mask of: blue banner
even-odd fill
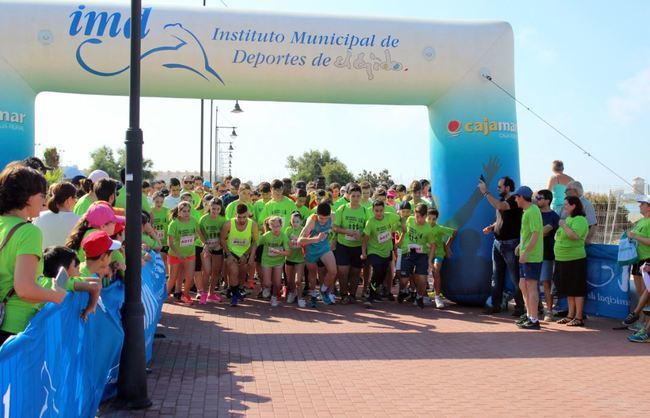
[[[88,300],[88,293],[69,293],[60,305],[48,304],[33,318],[25,331],[12,338],[0,347],[0,417],[90,417],[95,415],[101,400],[114,395],[118,376],[120,355],[124,336],[120,316],[120,309],[124,299],[124,287],[122,282],[117,282],[102,290],[96,313],[90,316],[85,324],[79,317]],[[142,277],[145,308],[145,334],[147,338],[147,359],[150,360],[154,333],[160,316],[165,290],[165,274],[161,259],[155,254],[154,259],[143,267]]]
[[[585,301],[585,310],[586,314],[615,318],[625,318],[629,311],[629,301],[628,297],[629,283],[629,270],[627,266],[621,266],[617,264],[618,246],[594,244],[586,246],[588,262],[587,285],[587,295]]]

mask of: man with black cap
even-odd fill
[[[491,286],[491,295],[492,307],[485,308],[484,314],[492,314],[500,312],[506,273],[506,268],[515,287],[515,309],[513,316],[521,316],[524,312],[524,301],[518,285],[519,269],[519,263],[515,253],[515,248],[519,245],[522,211],[517,205],[515,198],[512,193],[515,189],[515,182],[509,177],[505,176],[499,179],[497,188],[499,197],[498,199],[490,194],[484,181],[479,181],[478,187],[481,193],[496,210],[496,219],[494,223],[487,226],[482,230],[485,235],[493,233],[495,238],[492,251],[493,271]]]

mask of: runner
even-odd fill
[[[366,307],[372,307],[373,302],[378,298],[380,287],[384,281],[392,261],[393,241],[393,233],[399,229],[399,220],[398,216],[394,214],[384,213],[385,203],[380,200],[376,200],[373,204],[372,210],[374,216],[368,219],[363,231],[361,260],[368,260],[368,264],[372,267],[372,278],[370,283],[368,296],[366,302]]]
[[[445,257],[451,257],[451,245],[457,232],[452,228],[446,227],[437,223],[439,212],[436,208],[430,208],[427,212],[427,223],[431,226],[436,249],[433,261],[433,293],[432,298],[437,308],[440,309],[444,308],[446,304],[441,290],[442,286],[441,271]]]
[[[260,238],[259,247],[263,248],[261,263],[263,276],[263,287],[266,289],[272,289],[271,304],[272,307],[277,307],[282,288],[282,273],[285,261],[285,257],[289,255],[289,245],[287,237],[282,228],[282,218],[278,216],[272,216],[265,221],[265,227],[267,231]]]
[[[361,256],[361,241],[362,233],[369,215],[368,210],[360,205],[361,189],[356,183],[349,187],[348,193],[351,202],[342,206],[337,211],[333,225],[333,230],[337,235],[335,254],[340,290],[341,304],[347,304],[355,301],[358,281],[363,263]]]
[[[199,228],[202,238],[205,243],[204,249],[201,255],[203,270],[201,287],[199,288],[200,292],[200,303],[204,304],[208,301],[221,302],[222,298],[217,294],[215,290],[220,283],[220,274],[222,269],[223,257],[223,251],[220,241],[220,235],[222,228],[226,221],[223,215],[223,209],[221,200],[217,198],[213,198],[208,204],[207,208],[209,212],[200,219]]]
[[[191,305],[193,302],[189,295],[189,291],[192,286],[193,273],[195,269],[195,241],[198,234],[198,223],[191,216],[191,204],[188,202],[180,202],[176,209],[173,210],[171,214],[172,220],[169,225],[168,230],[168,237],[170,274],[167,286],[168,293],[174,290],[173,296],[177,299]]]
[[[171,178],[169,188],[169,195],[165,197],[164,201],[164,205],[167,209],[171,210],[175,209],[180,201],[180,193],[181,189],[180,182],[177,178]]]
[[[228,269],[229,291],[229,295],[231,299],[231,306],[237,306],[239,300],[242,296],[239,286],[245,283],[245,278],[246,274],[254,265],[254,258],[252,255],[256,250],[258,239],[258,232],[256,223],[249,216],[249,210],[245,203],[239,203],[236,208],[236,216],[225,223],[221,232],[221,245],[224,250],[224,255]]]
[[[261,182],[258,186],[258,190],[260,194],[260,199],[255,202],[253,210],[254,216],[253,215],[254,220],[258,223],[258,225],[262,224],[262,220],[260,220],[260,216],[266,204],[271,200],[271,184],[268,182]]]
[[[170,220],[169,219],[169,209],[163,206],[164,204],[164,196],[162,192],[156,192],[153,196],[153,206],[151,211],[152,217],[152,226],[156,232],[156,236],[162,245],[160,252],[164,262],[167,266],[167,256],[169,249],[167,238],[167,232]]]
[[[301,295],[298,299],[298,306],[305,309],[306,303],[302,295],[302,290],[298,288],[303,285],[305,274],[305,260],[301,245],[298,242],[305,220],[299,211],[293,211],[291,218],[291,224],[285,228],[285,234],[288,239],[290,252],[285,261],[286,282],[288,291],[286,300],[289,305],[294,302],[297,295]]]
[[[311,212],[307,204],[307,194],[306,190],[302,189],[297,189],[296,195],[296,199],[295,203],[296,205],[296,209],[300,214],[302,218],[303,226]]]
[[[251,186],[247,183],[240,183],[238,190],[238,198],[227,205],[226,208],[225,216],[227,220],[233,219],[236,215],[236,209],[239,204],[245,204],[247,208],[249,217],[254,217],[254,206],[251,197],[252,191]]]
[[[305,260],[307,264],[310,294],[311,295],[310,306],[314,308],[317,307],[317,300],[318,292],[315,288],[319,265],[326,267],[326,273],[323,278],[320,290],[323,302],[328,305],[333,305],[335,302],[335,296],[331,291],[334,285],[336,277],[336,261],[328,239],[328,235],[332,230],[332,225],[334,216],[331,212],[331,207],[328,203],[324,202],[318,204],[316,214],[311,215],[302,231],[298,240],[299,244],[305,247]]]
[[[398,301],[401,303],[408,294],[406,285],[409,280],[416,286],[417,292],[416,303],[421,309],[425,306],[423,298],[426,294],[426,282],[428,270],[433,269],[431,262],[435,254],[435,245],[431,227],[426,222],[427,206],[422,203],[415,207],[415,216],[411,216],[405,220],[402,217],[402,228],[403,232],[398,243],[402,250],[400,290]]]
[[[282,226],[285,227],[290,224],[291,213],[296,210],[296,204],[290,199],[283,194],[283,181],[276,179],[271,182],[271,200],[265,204],[264,208],[261,213],[259,219],[260,223],[264,222],[269,218],[273,216],[279,216],[282,220]]]

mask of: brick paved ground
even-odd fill
[[[369,417],[374,416],[531,416],[643,416],[645,387],[639,385],[650,364],[650,344],[633,344],[626,341],[627,331],[614,331],[615,321],[592,318],[584,330],[550,323],[541,331],[518,330],[509,315],[480,316],[477,309],[453,307],[440,311],[429,307],[422,311],[414,307],[385,302],[376,310],[366,310],[360,305],[321,307],[318,311],[293,307],[270,308],[267,302],[249,300],[235,309],[223,304],[188,307],[166,303],[159,328],[168,338],[156,340],[148,391],[154,405],[145,412],[119,412],[105,405],[101,415],[106,417],[331,416]]]

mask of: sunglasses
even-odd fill
[[[539,201],[544,200],[546,199],[542,196],[536,196],[536,200]]]

